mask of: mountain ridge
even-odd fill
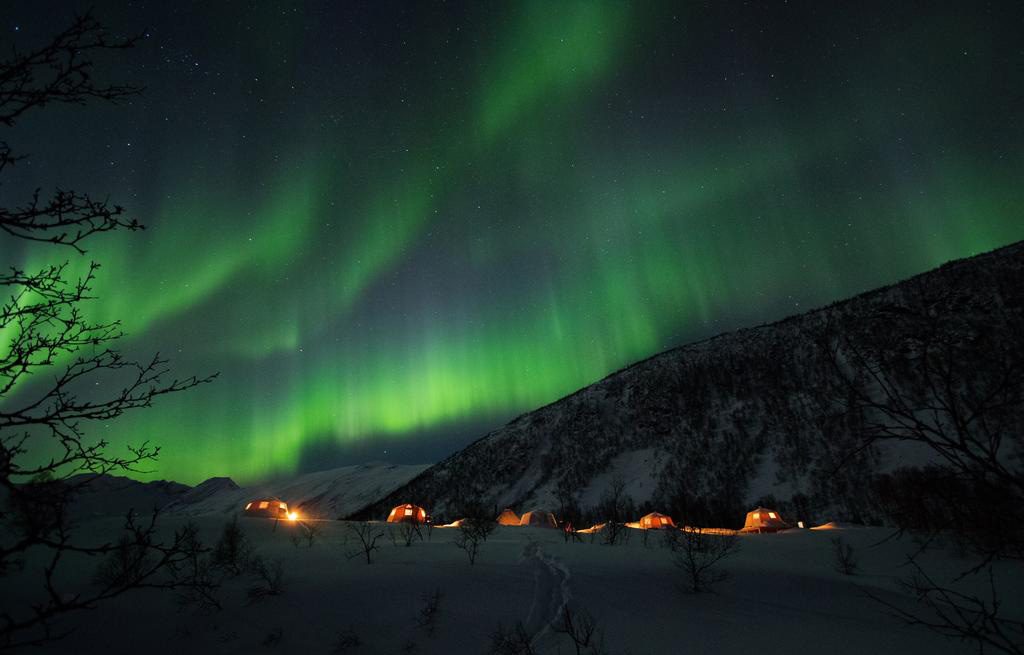
[[[827,364],[805,341],[826,322],[838,320],[860,339],[885,330],[884,320],[898,326],[916,294],[934,314],[984,316],[989,303],[1020,313],[1020,292],[1013,289],[1024,268],[1024,241],[988,252],[947,262],[936,268],[778,321],[731,331],[663,351],[619,369],[559,399],[518,416],[431,467],[389,495],[352,515],[372,518],[392,504],[409,501],[428,505],[444,516],[471,499],[486,505],[551,506],[568,496],[593,503],[602,494],[597,477],[606,474],[612,459],[645,452],[660,481],[653,489],[628,488],[640,504],[665,504],[669,494],[666,477],[686,474],[699,480],[688,492],[690,496],[731,496],[736,507],[766,492],[793,499],[844,518],[864,518],[872,513],[849,491],[835,487],[854,484],[854,479],[824,480],[822,474],[835,464],[826,461],[850,444],[853,417],[838,415],[824,403],[819,415],[791,406],[809,393],[799,381],[806,377],[838,394],[837,382],[813,367]],[[648,377],[669,383],[677,391],[714,403],[719,397],[736,400],[738,413],[725,404],[685,429],[670,425],[676,419],[685,423],[702,409],[676,401],[636,377]],[[922,453],[899,447],[894,452],[873,452],[853,469],[861,475],[922,461]],[[733,469],[716,461],[704,461],[711,474],[699,470],[703,453],[677,447],[679,439],[701,434],[709,449],[724,457],[730,453],[740,462]],[[808,432],[803,422],[826,421],[817,428],[826,443],[814,444],[808,434],[800,434],[791,445],[772,411],[791,414],[789,429],[796,434]],[[669,370],[698,372],[715,379],[721,393],[717,395],[680,380]],[[567,441],[583,432],[590,447],[603,453],[598,457],[574,450]],[[495,450],[499,443],[505,459],[518,456],[544,462],[535,466],[509,466]],[[739,381],[761,389],[762,398],[751,398],[734,388]],[[636,410],[637,393],[641,403],[664,414],[648,426],[650,415]],[[784,393],[772,388],[772,365],[787,373],[777,381]],[[724,445],[707,436],[707,432],[734,432]],[[731,367],[736,376],[719,374],[722,366]],[[573,472],[575,454],[585,470]],[[772,353],[777,361],[768,361],[758,348]],[[485,477],[495,480],[488,488],[477,482]],[[953,293],[964,284],[962,298]],[[797,471],[811,466],[816,472]]]

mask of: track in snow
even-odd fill
[[[523,625],[526,631],[531,637],[531,644],[538,645],[560,618],[562,612],[570,598],[569,579],[570,575],[567,567],[557,559],[544,553],[538,542],[530,542],[525,546],[521,555],[525,565],[533,569],[534,584],[532,601]]]

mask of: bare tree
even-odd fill
[[[385,535],[384,530],[376,528],[374,525],[368,522],[350,522],[347,527],[350,533],[358,539],[359,543],[359,548],[350,551],[347,555],[349,560],[362,554],[365,556],[367,565],[372,564],[372,553],[381,547],[377,545],[377,541]]]
[[[835,537],[831,539],[833,548],[833,566],[839,572],[845,575],[855,575],[859,569],[859,564],[852,546],[846,542],[840,537]]]
[[[582,543],[582,537],[575,529],[572,523],[566,521],[560,528],[563,537],[563,541],[567,543]]]
[[[423,541],[423,536],[418,522],[414,522],[406,521],[399,524],[399,534],[405,546],[409,548],[417,537],[421,541]]]
[[[88,543],[75,538],[67,513],[74,496],[91,478],[75,474],[135,473],[158,456],[160,448],[144,441],[120,454],[111,453],[105,440],[88,438],[85,426],[92,421],[108,422],[131,410],[150,406],[156,397],[192,388],[215,377],[168,379],[167,361],[158,355],[146,362],[129,361],[110,346],[123,334],[119,322],[95,322],[85,319],[80,305],[91,299],[98,264],[93,261],[79,278],[70,277],[68,262],[29,272],[14,265],[0,276],[0,284],[10,296],[0,306],[0,401],[0,487],[4,492],[4,511],[0,512],[0,576],[10,573],[30,549],[48,552],[43,578],[46,598],[31,606],[0,607],[0,648],[12,648],[53,638],[52,620],[65,613],[93,607],[101,601],[139,587],[176,587],[175,568],[196,555],[195,536],[180,531],[167,543],[156,539],[156,513],[143,523],[129,513],[124,536],[116,543]],[[136,46],[140,37],[110,38],[91,14],[85,14],[38,49],[28,52],[13,51],[0,65],[0,126],[12,127],[28,112],[54,103],[81,104],[94,100],[118,102],[140,93],[137,85],[104,85],[93,78],[93,56]],[[47,200],[37,188],[21,205],[0,208],[0,231],[12,238],[64,247],[77,256],[84,252],[84,241],[97,234],[122,229],[133,231],[143,227],[121,207],[76,191],[59,189]],[[103,557],[99,588],[87,591],[67,588],[62,581],[61,566],[67,555]],[[0,174],[21,159],[6,141],[0,141]],[[28,451],[51,453],[44,461]],[[44,381],[42,371],[54,373]]]
[[[674,553],[674,564],[684,573],[684,588],[693,593],[710,591],[713,585],[727,579],[728,573],[720,567],[721,562],[739,551],[739,543],[737,537],[731,534],[711,534],[700,528],[693,527],[680,530],[668,530],[668,542]]]
[[[1024,560],[1024,473],[1020,465],[1024,447],[1024,318],[1021,307],[1018,275],[1002,275],[996,270],[971,271],[952,266],[938,283],[918,279],[893,301],[879,304],[866,319],[833,310],[816,337],[839,382],[840,392],[833,400],[861,418],[860,441],[844,462],[860,451],[893,442],[912,443],[932,453],[940,464],[878,477],[874,487],[888,518],[901,531],[913,531],[922,545],[907,558],[914,573],[901,582],[919,601],[919,611],[895,610],[907,622],[987,648],[1013,653],[1021,653],[1020,624],[1003,616],[993,567],[1000,559]],[[972,557],[958,580],[937,584],[918,562],[917,554],[928,546],[949,542]],[[988,574],[988,597],[963,594],[955,585],[960,579]],[[975,276],[983,276],[983,286],[966,286]],[[974,288],[985,288],[989,297],[977,297]]]
[[[38,49],[25,53],[14,51],[8,59],[0,63],[0,125],[11,127],[27,112],[54,103],[83,105],[92,100],[116,102],[138,95],[143,89],[137,85],[107,85],[99,83],[93,78],[93,57],[106,51],[129,49],[138,44],[142,36],[110,39],[103,28],[90,13],[75,18],[69,27]],[[15,208],[0,208],[0,230],[16,238],[68,246],[82,253],[81,242],[93,234],[119,229],[137,230],[143,227],[134,219],[125,218],[123,208],[78,192],[58,190],[50,200],[42,201],[38,188],[26,204]],[[6,141],[0,141],[0,172],[24,158],[14,154]],[[61,281],[60,271],[50,271],[59,275],[43,277],[43,288],[54,288],[52,283]],[[15,286],[28,279],[13,275]]]
[[[599,628],[597,623],[592,615],[584,609],[574,612],[567,603],[563,608],[561,621],[555,628],[556,632],[566,635],[572,642],[576,655],[601,655],[607,652],[604,645],[603,631]]]
[[[949,637],[974,642],[980,654],[988,650],[1015,655],[1024,654],[1024,621],[1007,618],[1001,614],[1001,604],[992,567],[986,566],[988,589],[986,596],[962,593],[953,589],[947,584],[942,584],[935,582],[914,558],[909,561],[914,573],[900,581],[901,586],[914,597],[926,611],[910,611],[873,594],[867,594],[886,607],[896,616],[910,625],[922,626]]]
[[[559,505],[558,511],[558,515],[564,526],[572,526],[579,523],[582,515],[577,498],[578,496],[579,484],[574,476],[568,475],[560,479],[556,487],[555,495]],[[566,537],[567,542],[570,539]]]
[[[254,556],[253,548],[246,535],[239,525],[237,515],[230,521],[225,523],[222,533],[211,554],[211,564],[229,577],[236,577],[249,570]]]
[[[46,593],[46,598],[26,608],[21,619],[6,611],[3,616],[4,648],[8,649],[40,643],[65,636],[70,631],[54,632],[52,623],[55,618],[69,612],[92,608],[97,604],[136,589],[154,589],[179,590],[195,583],[178,572],[187,567],[190,559],[206,551],[195,537],[195,526],[186,526],[176,531],[168,544],[158,540],[156,534],[158,512],[154,511],[146,520],[139,520],[132,511],[126,516],[123,536],[115,544],[85,548],[71,546],[68,529],[54,536],[56,541],[44,566],[42,586]],[[72,594],[64,594],[55,577],[62,560],[71,554],[101,557],[92,588]],[[22,640],[13,639],[14,635],[27,635]]]
[[[532,639],[520,621],[512,628],[507,629],[500,623],[490,637],[491,643],[490,654],[495,655],[534,655],[537,651],[533,648]]]
[[[478,554],[481,546],[496,527],[496,523],[491,519],[468,518],[463,520],[458,527],[458,533],[453,542],[458,548],[466,552],[469,561],[472,566]]]
[[[633,500],[626,492],[626,480],[622,475],[616,474],[610,481],[608,486],[603,493],[596,509],[599,516],[606,522],[601,532],[602,542],[606,545],[614,545],[628,542],[630,536],[629,529],[625,524],[630,518],[635,509]]]
[[[251,561],[250,568],[254,581],[252,585],[246,589],[246,595],[250,604],[257,602],[271,596],[278,596],[284,594],[284,562],[282,558],[278,558],[268,563],[258,556]]]
[[[602,541],[604,545],[614,545],[628,542],[631,535],[630,530],[623,521],[611,520],[605,523],[601,531]]]
[[[323,524],[318,520],[308,520],[306,521],[297,521],[295,534],[299,536],[300,540],[304,540],[307,548],[311,548],[317,539],[321,537],[323,533]]]
[[[181,541],[185,557],[172,563],[170,567],[171,577],[177,584],[177,601],[180,609],[192,608],[200,614],[222,609],[218,596],[221,585],[221,578],[213,565],[209,549],[204,547],[198,536],[198,527],[190,521],[181,530]]]

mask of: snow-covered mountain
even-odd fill
[[[72,512],[76,518],[81,519],[92,517],[122,515],[129,509],[134,509],[138,512],[149,512],[156,508],[162,508],[186,494],[190,489],[187,485],[165,480],[142,482],[121,476],[88,474],[78,474],[67,479],[66,483],[77,489],[73,496]]]
[[[67,482],[75,486],[72,511],[76,519],[124,515],[130,508],[140,513],[148,513],[155,509],[168,513],[192,516],[237,514],[250,499],[275,497],[283,499],[305,516],[334,519],[346,515],[387,494],[424,470],[427,465],[393,465],[382,463],[370,463],[305,474],[292,478],[240,488],[231,478],[220,477],[211,478],[194,487],[167,481],[142,482],[121,476],[87,474],[72,476]]]
[[[625,490],[637,504],[669,509],[668,504],[698,503],[720,516],[742,517],[745,506],[768,495],[782,508],[799,509],[804,516],[870,520],[877,515],[866,481],[872,473],[925,462],[931,455],[902,445],[857,450],[865,414],[845,407],[842,398],[849,390],[837,372],[838,358],[831,356],[825,343],[889,350],[901,347],[938,318],[969,348],[1001,340],[1020,358],[1021,342],[1006,333],[1006,324],[1020,325],[1024,292],[1024,241],[980,256],[953,262],[900,283],[776,323],[730,333],[661,353],[617,372],[554,403],[522,415],[432,467],[353,516],[378,517],[399,502],[417,502],[439,517],[455,515],[466,502],[524,510],[536,507],[558,508],[560,498],[571,498],[584,508],[595,505],[616,478],[625,482]],[[923,382],[910,368],[895,381],[913,394]],[[979,352],[977,368],[969,373],[984,378],[987,352]],[[1024,422],[1019,413],[1009,418],[1020,432]]]
[[[304,474],[293,478],[241,488],[228,478],[212,478],[181,494],[165,506],[166,511],[179,514],[194,515],[220,514],[229,515],[238,513],[248,501],[257,498],[276,497],[286,501],[303,516],[335,519],[344,516],[389,493],[426,469],[428,465],[395,465],[380,463],[371,463]]]

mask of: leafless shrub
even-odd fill
[[[223,609],[217,596],[221,584],[221,579],[207,554],[210,550],[203,547],[198,537],[198,528],[190,522],[181,529],[181,542],[185,557],[171,564],[170,569],[172,578],[176,584],[179,608],[193,607],[200,612],[206,612]]]
[[[852,546],[838,536],[831,539],[833,550],[833,566],[839,572],[845,575],[855,575],[859,569],[859,563]]]
[[[572,523],[567,523],[562,525],[560,529],[564,542],[569,543],[582,543],[582,537],[573,527]]]
[[[608,521],[601,531],[603,545],[612,545],[628,543],[630,536],[630,529],[624,523],[617,521]]]
[[[211,563],[213,567],[219,569],[231,577],[236,577],[249,570],[254,554],[252,546],[239,524],[237,516],[225,524],[221,536],[215,545],[211,557]]]
[[[490,636],[491,644],[490,654],[495,655],[536,655],[537,651],[533,648],[530,637],[520,621],[512,628],[506,629],[501,623]]]
[[[687,528],[683,530],[667,530],[672,535],[670,545],[674,554],[674,564],[684,573],[684,589],[694,593],[710,591],[712,586],[727,579],[728,573],[719,567],[722,561],[738,552],[740,543],[735,535],[710,534],[699,528]]]
[[[563,609],[561,622],[554,628],[556,632],[566,635],[573,643],[576,655],[603,655],[606,651],[604,646],[603,633],[598,627],[593,617],[585,610],[573,612],[567,604]]]
[[[1024,621],[1008,618],[1002,615],[1002,603],[999,597],[992,564],[986,566],[988,589],[986,596],[965,594],[948,586],[936,583],[912,557],[908,562],[913,570],[912,574],[899,581],[901,586],[917,600],[921,609],[917,611],[910,611],[869,593],[873,599],[889,608],[893,615],[911,625],[926,627],[937,633],[964,641],[974,642],[981,654],[987,649],[1011,655],[1024,655]]]
[[[339,631],[336,636],[332,653],[341,655],[359,647],[362,643],[357,633],[350,627]]]
[[[426,593],[421,596],[421,605],[417,622],[418,626],[423,629],[427,636],[432,638],[435,634],[440,608],[444,595],[438,586],[433,591]]]
[[[996,294],[983,305],[969,307],[975,297],[967,276],[947,276],[943,284],[931,284],[923,278],[906,283],[899,301],[857,322],[837,307],[826,314],[827,322],[815,337],[841,384],[836,398],[861,420],[860,441],[840,460],[839,468],[848,460],[888,442],[908,442],[930,450],[940,463],[919,470],[907,469],[875,478],[874,490],[888,519],[920,540],[918,551],[907,558],[915,573],[901,582],[920,602],[915,612],[895,607],[878,598],[905,621],[974,644],[981,653],[987,648],[1007,653],[1022,653],[1024,625],[1003,617],[991,566],[998,560],[1024,560],[1023,474],[1018,456],[1024,442],[1020,419],[1024,405],[1024,319],[1018,296],[1009,291],[1019,286],[1016,280],[989,271],[984,284]],[[975,558],[958,579],[989,573],[989,589],[985,596],[968,595],[956,590],[956,582],[937,584],[915,559],[926,547],[949,541],[962,556]]]
[[[353,522],[348,524],[348,530],[351,535],[355,537],[358,542],[358,547],[349,551],[346,556],[350,559],[364,554],[367,565],[372,564],[372,553],[380,548],[377,544],[377,541],[384,536],[384,530],[377,528],[372,524],[368,522]]]
[[[311,548],[317,539],[321,537],[323,533],[323,526],[322,522],[315,520],[310,520],[306,521],[297,521],[296,532],[299,536],[301,541],[305,542],[307,548]]]
[[[400,524],[399,531],[399,536],[406,547],[410,547],[416,538],[423,542],[423,536],[420,528],[420,524],[416,522],[404,522]]]
[[[245,591],[249,604],[257,602],[271,596],[281,596],[284,592],[284,561],[279,557],[269,564],[261,558],[254,558],[251,563],[250,570],[255,582]]]
[[[496,525],[493,521],[485,519],[466,519],[458,527],[458,533],[453,543],[467,554],[470,564],[474,564],[482,544],[494,530]]]
[[[147,544],[134,539],[132,534],[123,534],[119,539],[115,547],[98,566],[95,578],[97,583],[107,586],[116,587],[124,587],[137,585],[152,565],[152,558]]]

